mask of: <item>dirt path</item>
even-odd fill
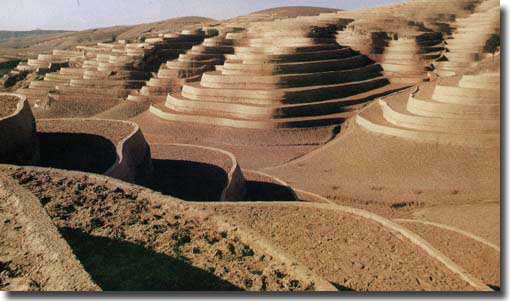
[[[500,286],[500,252],[463,234],[421,223],[417,223],[399,220],[399,223],[425,239],[433,246],[447,256],[453,261],[463,267],[468,272],[479,279],[492,288],[499,290]]]
[[[446,257],[441,258],[447,265],[437,258],[438,252],[426,254],[432,249],[425,241],[411,243],[412,232],[404,233],[407,237],[398,239],[402,234],[394,236],[394,231],[379,223],[345,212],[335,211],[331,205],[279,203],[261,204],[231,204],[203,204],[204,208],[214,209],[215,214],[222,214],[228,217],[231,222],[247,226],[261,233],[273,243],[307,265],[315,272],[335,284],[341,289],[370,290],[467,290],[474,289],[460,279],[465,278],[479,289],[486,289],[484,285],[457,266]]]

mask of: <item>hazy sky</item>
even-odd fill
[[[282,6],[297,6],[302,5],[349,9],[396,2],[400,2],[401,0],[256,0],[0,0],[0,30],[59,29],[76,30],[117,25],[126,25],[143,23],[182,16],[202,16],[217,19],[229,18],[267,8]]]

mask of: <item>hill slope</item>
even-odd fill
[[[58,30],[42,30],[36,29],[38,30],[24,31],[1,31],[0,29],[0,41],[8,40],[9,39],[23,37],[36,36],[43,35],[56,34],[68,32],[70,31]]]
[[[307,6],[287,6],[283,7],[278,7],[257,11],[247,15],[260,14],[273,14],[277,17],[282,18],[294,18],[298,16],[309,16],[318,15],[322,13],[334,12],[339,11],[339,9],[319,7]]]
[[[49,52],[53,49],[70,49],[78,45],[88,45],[95,44],[99,42],[109,42],[117,40],[130,39],[134,39],[142,35],[157,33],[161,31],[180,31],[185,27],[195,24],[214,21],[208,18],[194,17],[184,17],[176,18],[155,22],[129,26],[117,26],[73,32],[40,34],[36,36],[13,37],[6,40],[0,41],[0,55],[24,58],[34,56],[40,53],[45,53]]]

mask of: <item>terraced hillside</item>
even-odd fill
[[[406,2],[349,11],[301,7],[272,9],[227,20],[170,30],[160,27],[141,38],[94,43],[42,53],[18,65],[12,74],[16,93],[0,93],[0,290],[47,291],[239,290],[256,291],[383,291],[478,292],[488,298],[502,287],[500,215],[501,56],[498,50],[487,52],[486,41],[499,34],[499,2],[491,0],[413,0]],[[26,77],[26,87],[17,77]]]
[[[338,123],[344,120],[367,99],[377,92],[365,93],[389,85],[388,81],[380,76],[381,67],[370,62],[366,57],[358,55],[348,48],[343,48],[338,45],[328,28],[292,22],[278,21],[277,24],[259,23],[247,31],[243,46],[234,47],[235,54],[227,54],[225,63],[218,70],[203,73],[201,81],[184,84],[181,92],[169,95],[164,105],[153,104],[149,110],[164,120],[198,122],[215,125],[245,128],[269,128],[314,126]],[[278,39],[281,43],[277,46],[272,45],[272,39]],[[268,26],[274,26],[279,31],[272,31]]]

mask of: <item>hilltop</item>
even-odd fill
[[[313,16],[318,15],[322,13],[326,13],[339,11],[340,9],[329,8],[308,6],[286,6],[282,7],[278,7],[257,11],[247,15],[260,14],[274,14],[278,17],[283,18],[294,18],[298,16]]]
[[[341,11],[339,9],[318,7],[308,6],[285,6],[283,7],[277,7],[256,11],[230,19],[228,20],[235,22],[244,19],[252,19],[252,21],[254,17],[259,17],[266,16],[270,19],[275,18],[280,19],[295,18],[299,16],[317,16],[322,13],[328,13],[332,12]]]

